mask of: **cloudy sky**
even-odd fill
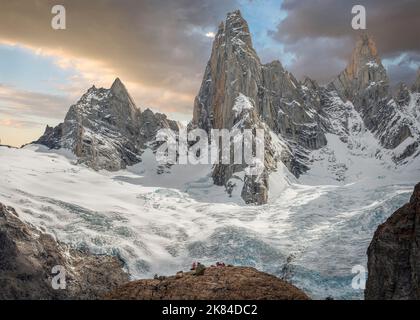
[[[240,9],[249,24],[255,47],[263,62],[278,59],[299,78],[305,75],[324,83],[339,73],[345,66],[352,49],[356,32],[351,29],[351,7],[356,4],[364,4],[367,10],[367,28],[376,40],[380,54],[394,84],[400,81],[411,83],[420,64],[420,45],[418,34],[420,27],[420,1],[416,0],[250,0],[15,0],[0,0],[0,138],[3,143],[17,146],[35,139],[42,133],[46,124],[55,125],[62,120],[69,107],[92,85],[109,87],[117,76],[125,83],[140,108],[150,107],[178,120],[187,120],[191,118],[194,97],[198,90],[217,27],[229,11]],[[51,25],[51,8],[58,3],[66,7],[67,30],[52,30]]]

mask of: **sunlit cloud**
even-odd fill
[[[33,46],[13,43],[9,41],[0,40],[0,45],[16,46],[30,50],[33,54],[50,58],[58,68],[75,70],[75,74],[71,76],[65,84],[58,84],[56,89],[67,97],[61,101],[65,101],[68,105],[57,104],[60,116],[69,108],[71,104],[75,103],[86,90],[93,85],[100,87],[109,88],[116,77],[121,77],[139,108],[144,108],[149,107],[162,112],[181,112],[191,113],[194,98],[194,94],[189,94],[182,91],[176,91],[165,89],[165,87],[150,86],[137,81],[125,81],[124,77],[118,74],[113,68],[102,61],[76,57],[61,49],[41,49]],[[11,88],[0,86],[0,99],[14,101],[29,98],[25,104],[30,109],[40,101],[32,100],[37,93],[30,93],[23,91],[17,93]],[[182,79],[177,79],[177,75],[173,75],[172,82],[181,82]],[[50,109],[40,105],[39,108],[46,110],[50,115]],[[20,109],[13,105],[17,111]]]

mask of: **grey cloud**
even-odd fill
[[[337,73],[337,62],[342,60],[341,64],[343,68],[351,52],[354,40],[358,32],[351,29],[351,9],[353,5],[360,4],[365,6],[367,11],[367,24],[368,32],[373,35],[382,58],[392,58],[404,53],[415,55],[420,52],[420,44],[416,30],[420,30],[420,2],[416,0],[348,0],[344,1],[328,0],[285,0],[282,7],[289,14],[278,26],[277,30],[271,34],[273,38],[285,44],[285,49],[296,54],[298,58],[290,67],[291,71],[301,72],[302,66],[298,65],[298,61],[308,61],[313,59],[316,63],[321,55],[320,67],[308,66],[307,70],[312,72],[311,76],[318,79],[326,79]],[[394,83],[406,76],[407,71],[393,67],[389,70],[391,79]],[[325,56],[329,57],[333,62],[329,68],[325,63]],[[321,46],[327,37],[329,44],[322,50]],[[335,46],[339,49],[331,51]]]
[[[353,40],[349,37],[345,37],[338,39],[324,38],[304,38],[296,42],[287,45],[287,50],[291,51],[295,56],[290,67],[291,70],[297,78],[302,79],[304,75],[315,79],[321,83],[325,83],[331,81],[333,77],[340,73],[346,65],[346,62],[351,53],[351,48],[353,44]]]
[[[19,89],[5,85],[0,84],[0,109],[1,113],[14,119],[18,117],[22,121],[37,122],[33,119],[37,118],[50,119],[57,122],[63,119],[67,110],[72,102],[69,98],[61,96],[32,92]],[[54,121],[52,124],[56,124]]]

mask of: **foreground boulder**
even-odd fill
[[[374,237],[368,249],[368,277],[365,295],[365,299],[391,299],[395,300],[412,299],[420,299],[420,183],[415,188],[409,203],[405,205],[394,213],[389,219],[376,230]]]
[[[48,235],[21,221],[15,210],[0,203],[0,300],[13,299],[95,299],[112,289],[128,281],[128,276],[122,269],[122,263],[118,259],[108,256],[98,256],[72,249],[57,242],[52,236]],[[54,290],[52,284],[53,277],[52,270],[53,266],[62,266],[66,274],[66,289]]]
[[[290,284],[273,276],[248,267],[211,267],[204,270],[200,275],[196,275],[195,272],[184,273],[180,272],[175,276],[169,277],[161,277],[151,280],[140,280],[132,282],[122,286],[105,296],[106,299],[121,300],[119,299],[150,300],[239,300],[245,299],[260,300],[309,300],[308,296],[302,291]]]

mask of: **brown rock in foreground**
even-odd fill
[[[105,293],[128,281],[128,276],[122,269],[122,263],[114,257],[93,255],[86,252],[72,249],[65,245],[57,242],[53,237],[40,231],[21,220],[15,210],[0,203],[0,300],[31,299],[39,300],[62,299],[97,299]],[[53,266],[63,266],[65,271],[66,289],[55,290],[52,285],[53,276],[52,271]]]
[[[302,291],[290,284],[273,276],[248,267],[212,267],[205,269],[204,275],[196,276],[191,272],[180,275],[169,277],[161,280],[157,279],[151,280],[139,280],[126,284],[105,296],[106,299],[125,300],[125,299],[142,300],[256,300],[309,300],[308,296]]]
[[[405,205],[394,213],[389,219],[376,230],[374,237],[368,249],[368,277],[365,294],[365,298],[371,300],[380,300],[384,299],[391,300],[420,299],[420,187],[420,183],[416,186],[409,203]]]

